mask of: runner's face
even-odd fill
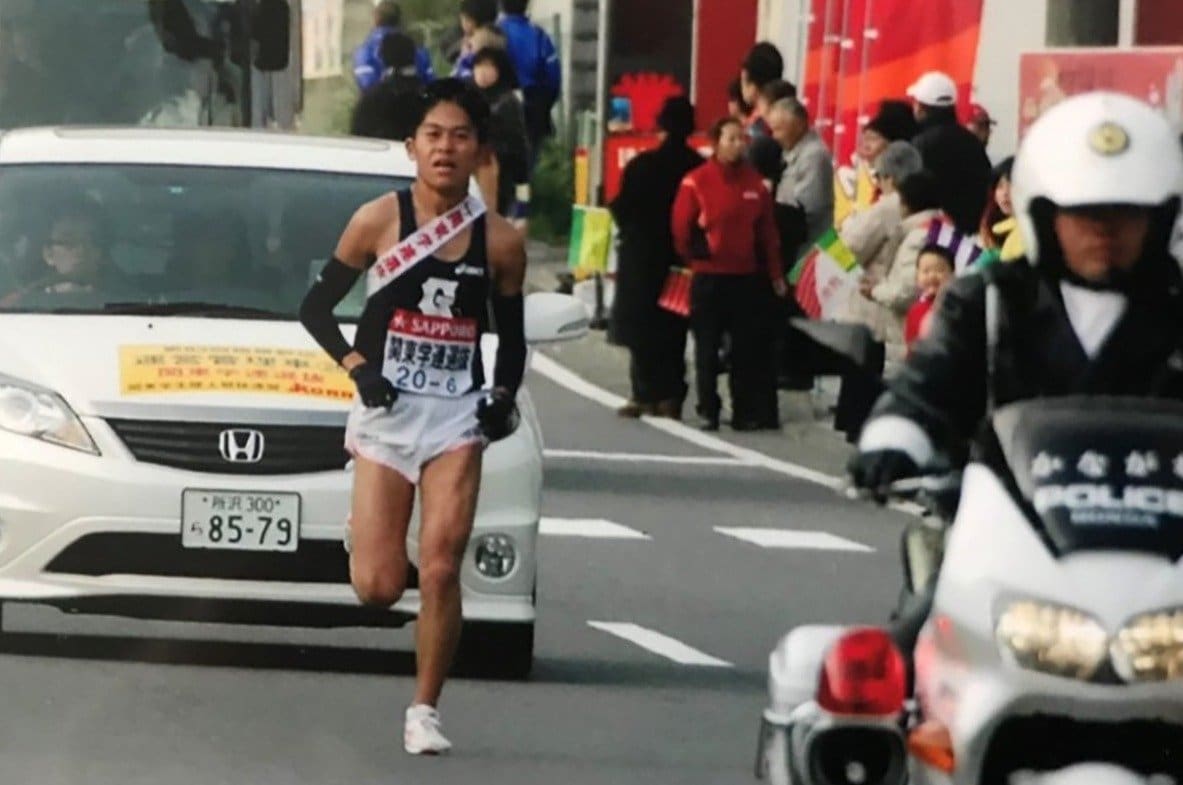
[[[478,165],[481,149],[476,130],[464,109],[453,103],[444,103],[437,105],[429,111],[408,145],[409,154],[418,166],[418,180],[437,191],[467,191],[469,182]]]

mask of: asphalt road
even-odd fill
[[[544,507],[550,533],[542,536],[537,661],[532,679],[520,683],[460,677],[449,684],[442,709],[456,751],[445,759],[411,759],[401,749],[401,716],[413,685],[410,631],[300,631],[182,625],[67,616],[48,608],[8,607],[0,647],[0,783],[115,785],[214,785],[218,783],[483,783],[679,783],[750,783],[758,715],[765,699],[765,662],[777,638],[793,624],[818,621],[873,622],[885,619],[898,587],[896,545],[901,517],[842,500],[825,487],[795,478],[783,459],[760,461],[749,451],[681,430],[618,420],[602,400],[591,400],[534,371],[529,381],[549,443]]]

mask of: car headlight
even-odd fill
[[[1001,650],[1008,654],[1023,668],[1058,676],[1087,680],[1092,678],[1107,658],[1109,637],[1104,628],[1098,621],[1083,613],[1069,608],[1031,601],[1019,601],[1008,606],[1000,617],[996,626],[996,639]]]
[[[516,550],[511,539],[505,535],[489,534],[480,537],[477,541],[474,553],[476,568],[481,575],[488,578],[497,579],[505,578],[512,572],[516,562]]]
[[[0,429],[97,455],[99,451],[81,421],[61,397],[51,392],[0,375]]]
[[[1110,646],[1110,653],[1115,671],[1126,683],[1164,681],[1183,678],[1183,609],[1141,615],[1126,625],[1117,635]]]

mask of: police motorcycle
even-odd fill
[[[906,591],[919,591],[933,571],[937,552],[944,551],[931,614],[921,631],[914,654],[914,689],[908,693],[905,661],[886,629],[807,625],[791,631],[770,655],[769,706],[763,713],[756,775],[776,785],[841,785],[1091,783],[1183,782],[1183,435],[1183,404],[1171,400],[1061,398],[1024,401],[997,409],[988,421],[991,437],[960,475],[896,483],[894,497],[920,502],[930,515],[905,536]]]

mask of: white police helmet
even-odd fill
[[[1036,264],[1053,249],[1040,247],[1052,243],[1058,256],[1058,244],[1051,226],[1054,209],[1100,205],[1130,205],[1155,209],[1155,220],[1146,242],[1161,243],[1166,254],[1170,229],[1175,224],[1183,191],[1183,150],[1178,136],[1160,111],[1130,96],[1107,92],[1093,92],[1069,98],[1049,110],[1034,123],[1021,145],[1012,170],[1012,202],[1029,262]]]

